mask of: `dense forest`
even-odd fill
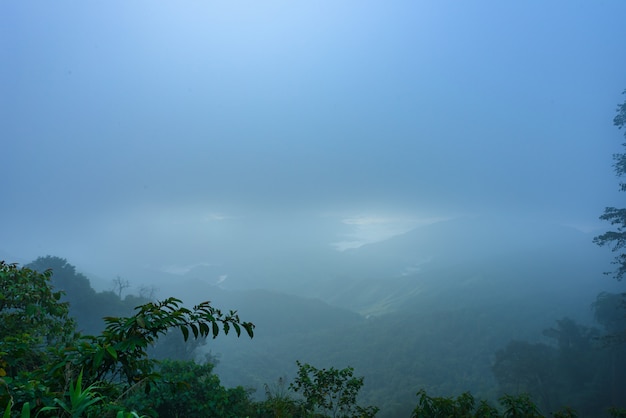
[[[597,326],[587,326],[568,318],[559,319],[533,337],[525,322],[537,323],[530,310],[525,317],[514,309],[503,319],[501,305],[491,305],[488,311],[484,300],[464,305],[445,296],[454,308],[436,310],[424,303],[381,316],[364,316],[314,300],[267,291],[229,292],[217,288],[207,289],[221,304],[236,301],[247,308],[244,318],[257,318],[256,326],[239,320],[238,314],[209,310],[206,318],[193,309],[182,308],[177,299],[159,302],[150,299],[150,294],[134,295],[126,290],[130,283],[118,277],[112,281],[112,291],[96,292],[84,275],[62,257],[41,257],[24,267],[2,264],[3,294],[3,403],[12,404],[15,414],[29,401],[38,410],[42,404],[58,409],[41,411],[57,416],[62,408],[73,408],[71,393],[63,404],[63,389],[79,383],[94,401],[91,411],[170,416],[216,416],[302,416],[314,412],[323,416],[427,416],[427,408],[475,408],[477,416],[494,416],[510,407],[535,409],[537,416],[576,410],[579,416],[605,416],[611,407],[624,407],[626,348],[615,341],[626,326],[622,295],[602,292],[592,304]],[[339,392],[352,387],[353,395],[340,412],[337,402],[323,405],[322,398],[306,385],[321,382]],[[137,329],[145,332],[136,345],[118,345]],[[253,339],[232,338],[234,330],[248,332]],[[28,334],[21,322],[30,316],[31,330]],[[491,320],[491,329],[484,329],[484,318]],[[516,330],[506,330],[513,324],[520,327]],[[44,360],[50,369],[40,369]],[[505,340],[509,334],[520,338]],[[19,295],[30,295],[31,301]]]

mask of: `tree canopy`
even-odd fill
[[[254,327],[252,323],[241,321],[235,310],[224,313],[206,301],[191,308],[184,307],[179,299],[171,298],[158,302],[150,302],[136,307],[132,316],[110,316],[104,318],[106,326],[101,335],[84,335],[76,331],[75,324],[69,315],[69,304],[61,300],[63,292],[54,290],[51,283],[52,270],[48,269],[43,272],[0,261],[0,405],[8,405],[4,416],[9,416],[12,407],[34,409],[39,413],[63,408],[66,412],[73,409],[72,417],[80,407],[74,404],[81,394],[98,390],[100,395],[88,397],[89,405],[104,396],[108,399],[119,399],[132,388],[139,387],[148,391],[160,381],[157,362],[149,357],[147,348],[172,329],[179,329],[184,339],[216,337],[222,332],[227,335],[232,329],[238,336],[243,332],[252,338]],[[69,271],[71,277],[75,276],[74,268],[62,259],[43,259],[46,265],[52,262]],[[69,403],[63,400],[69,392]]]
[[[13,375],[36,370],[47,362],[47,354],[43,347],[53,344],[61,344],[70,339],[74,331],[74,322],[69,316],[69,307],[67,303],[61,302],[62,292],[53,290],[50,284],[51,270],[41,272],[0,261],[0,362],[3,366],[0,369],[1,376]]]

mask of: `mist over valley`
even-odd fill
[[[626,354],[621,339],[625,328],[620,258],[623,247],[622,176],[626,171],[621,127],[626,126],[624,51],[626,2],[613,0],[601,3],[372,1],[312,2],[120,2],[74,4],[64,0],[52,3],[0,2],[0,251],[2,290],[0,305],[0,409],[52,403],[83,369],[85,386],[106,384],[105,405],[91,415],[133,411],[148,416],[331,416],[338,413],[295,392],[302,372],[354,372],[358,404],[377,407],[345,416],[416,417],[417,396],[452,397],[468,392],[495,405],[503,398],[523,403],[527,392],[544,416],[571,406],[582,416],[609,416],[608,406],[626,407]],[[138,386],[154,383],[157,395],[134,395]],[[179,379],[187,386],[184,395],[168,384]]]

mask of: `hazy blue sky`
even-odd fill
[[[211,262],[220,249],[308,241],[332,242],[372,240],[432,219],[472,214],[511,213],[585,226],[595,225],[604,206],[621,204],[610,160],[624,138],[611,122],[626,85],[626,1],[608,1],[126,1],[85,2],[0,0],[0,139],[2,146],[0,172],[0,251],[29,259],[45,253],[65,257],[78,266],[114,263],[123,258],[164,265]]]

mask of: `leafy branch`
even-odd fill
[[[236,311],[231,311],[227,314],[211,306],[209,302],[203,302],[190,309],[183,307],[181,299],[169,298],[159,302],[151,302],[138,306],[135,315],[128,317],[105,317],[106,329],[98,336],[84,336],[72,346],[64,349],[71,362],[86,369],[92,381],[121,380],[133,385],[144,380],[149,383],[158,375],[154,371],[155,361],[148,358],[147,348],[156,342],[159,337],[176,328],[180,329],[186,342],[192,334],[194,338],[207,337],[217,338],[221,330],[227,335],[233,328],[239,337],[243,329],[249,337],[253,337],[254,324],[241,321]]]

